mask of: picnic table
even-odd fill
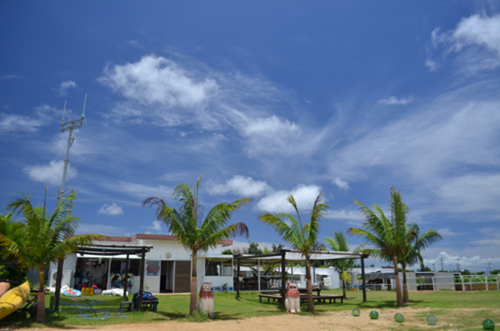
[[[315,291],[319,297],[319,294],[320,296],[321,290],[320,288],[313,288],[312,292],[314,293]],[[300,288],[298,289],[300,293],[307,293],[307,288]]]

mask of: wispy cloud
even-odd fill
[[[347,190],[349,189],[349,185],[347,181],[345,181],[338,177],[337,177],[331,182],[334,184],[338,187],[342,189]]]
[[[413,97],[402,98],[398,98],[394,96],[390,96],[389,98],[379,100],[378,103],[378,104],[383,105],[406,105],[412,102],[413,101]]]
[[[122,214],[123,214],[123,209],[115,203],[111,204],[112,205],[104,204],[98,211],[98,213],[101,214],[115,216]]]
[[[63,170],[64,166],[64,161],[57,161],[53,160],[47,165],[37,165],[27,166],[23,169],[29,176],[32,180],[48,184],[55,185],[60,185],[62,181]],[[67,174],[66,179],[69,180],[75,178],[77,174],[77,170],[70,165],[68,165]]]
[[[99,234],[110,236],[123,236],[128,235],[125,230],[121,227],[117,227],[108,225],[99,224],[95,224],[84,222],[86,223],[80,223],[79,227],[75,230],[77,234],[86,234],[90,233]]]
[[[141,184],[127,182],[123,181],[119,181],[118,183],[108,184],[104,185],[109,189],[117,192],[121,192],[144,200],[146,198],[155,196],[160,198],[164,197],[171,196],[173,189],[163,185],[153,186],[149,186]]]
[[[38,131],[41,127],[45,126],[52,122],[55,116],[59,111],[56,109],[47,105],[43,105],[35,108],[33,116],[18,115],[10,114],[0,113],[0,132],[34,132]]]
[[[58,90],[61,96],[66,96],[67,94],[68,89],[77,87],[77,85],[74,81],[68,80],[70,81],[65,81],[62,83],[61,84]]]

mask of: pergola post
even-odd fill
[[[236,294],[237,292],[236,298],[239,298],[240,296],[240,283],[239,279],[240,271],[240,260],[238,257],[237,262],[237,269],[236,286]]]
[[[58,262],[55,290],[55,301],[54,312],[55,310],[57,317],[58,315],[60,299],[60,294],[62,278],[63,268],[64,258],[60,258]],[[50,277],[49,279],[49,286],[50,284]]]
[[[145,272],[145,248],[142,248],[141,258],[140,267],[140,280],[138,304],[138,309],[142,311],[143,295],[144,282]]]
[[[129,268],[128,270],[129,260],[129,253],[128,255],[127,253],[126,258],[125,275],[123,283],[124,295],[124,299],[127,300],[128,300],[127,295],[127,286],[128,274]]]
[[[361,259],[361,264],[362,278],[362,282],[363,298],[363,302],[367,302],[366,293],[365,276],[364,258],[364,256],[362,256]]]
[[[285,304],[286,290],[286,279],[285,275],[286,261],[286,257],[285,259],[286,252],[282,250],[281,265],[281,286],[282,302],[283,306]]]

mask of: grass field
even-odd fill
[[[168,321],[168,320],[205,322],[209,320],[203,315],[186,317],[189,310],[189,295],[159,295],[159,303],[157,312],[148,311],[138,312],[125,312],[122,316],[117,312],[123,298],[96,295],[77,298],[62,297],[61,311],[58,318],[53,314],[47,315],[47,325],[55,327],[130,323]],[[481,321],[487,318],[491,318],[498,324],[500,320],[499,312],[500,304],[500,291],[469,292],[465,293],[452,291],[440,291],[436,292],[410,292],[410,302],[409,307],[419,309],[427,308],[425,315],[420,317],[424,320],[429,313],[453,325],[460,325],[464,328],[480,326]],[[215,320],[243,319],[249,317],[262,317],[285,313],[284,309],[276,303],[260,303],[258,293],[242,293],[241,298],[237,300],[234,293],[215,293]],[[395,308],[395,293],[390,291],[367,291],[368,302],[362,303],[362,292],[348,292],[348,299],[342,304],[338,303],[334,304],[322,303],[315,304],[317,314],[321,315],[336,311],[349,311],[356,307],[364,311]],[[14,314],[0,321],[0,327],[36,327],[37,325],[33,320],[24,318],[21,314]],[[324,294],[330,294],[341,295],[340,290],[324,291]],[[449,309],[463,309],[460,314],[450,312]],[[50,302],[50,294],[46,299],[47,307]],[[417,328],[411,328],[407,330],[420,330]],[[307,310],[304,304],[301,309]]]

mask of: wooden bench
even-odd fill
[[[157,310],[157,306],[159,302],[158,300],[143,300],[142,302],[143,308],[147,308],[148,309],[152,307],[154,312],[158,311]]]
[[[119,311],[123,313],[125,309],[126,306],[127,308],[127,310],[130,311],[134,311],[134,302],[132,301],[125,301],[121,302]]]
[[[341,299],[340,300],[342,304],[344,299],[342,295],[313,295],[313,301],[315,300],[318,302],[324,301],[322,302],[326,304],[326,300],[329,300],[329,303],[332,303],[332,299],[335,304],[337,299]],[[262,302],[262,298],[267,298],[267,302],[269,303],[272,298],[274,303],[277,300],[279,303],[282,299],[282,298],[280,294],[260,294],[259,297],[260,302]],[[301,302],[303,302],[307,301],[307,295],[301,295],[300,298]]]

